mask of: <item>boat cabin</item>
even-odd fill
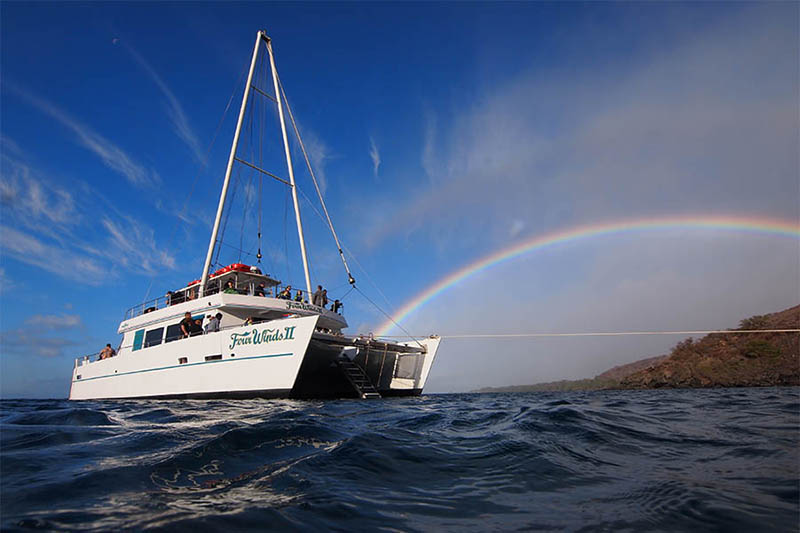
[[[204,326],[209,317],[221,314],[219,332],[233,328],[291,317],[320,315],[316,329],[320,334],[341,335],[341,329],[348,327],[345,318],[337,312],[309,303],[307,292],[300,290],[302,300],[295,299],[298,290],[264,274],[258,268],[242,264],[233,264],[218,270],[210,275],[203,296],[199,296],[200,280],[193,280],[183,287],[174,291],[168,291],[166,295],[143,303],[128,309],[118,331],[123,338],[117,351],[119,355],[183,339],[180,322],[188,311],[194,320],[199,319]],[[212,334],[217,332],[196,332],[195,335]],[[285,297],[290,289],[291,299]]]

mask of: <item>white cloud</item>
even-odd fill
[[[375,177],[377,178],[379,169],[381,163],[381,159],[379,151],[377,146],[373,137],[370,136],[370,147],[369,154],[371,159],[373,163],[373,172]]]
[[[303,136],[303,141],[307,152],[322,195],[324,197],[328,186],[326,174],[326,166],[327,162],[332,156],[329,147],[315,134],[307,129],[304,129]]]
[[[171,269],[175,268],[175,259],[170,253],[157,247],[153,230],[130,216],[118,216],[113,219],[109,217],[103,217],[100,224],[107,230],[107,246],[104,250],[104,254],[108,259],[116,262],[128,268],[129,270],[152,274],[163,268]]]
[[[74,181],[71,192],[59,186],[25,163],[3,153],[0,180],[0,203],[6,215],[1,231],[0,252],[17,260],[74,281],[91,285],[99,285],[109,282],[115,275],[115,267],[122,267],[128,271],[151,274],[161,269],[174,269],[176,263],[172,254],[158,246],[151,228],[130,216],[124,214],[98,192],[84,183]],[[101,217],[93,214],[102,212],[109,213]],[[99,205],[105,206],[101,211]]]
[[[145,72],[160,90],[166,99],[166,105],[168,113],[174,129],[179,138],[187,145],[198,162],[205,165],[205,154],[204,154],[197,136],[191,127],[187,116],[178,99],[169,87],[150,64],[135,50],[129,46],[125,47],[137,63]]]
[[[48,329],[63,328],[72,328],[82,326],[82,321],[80,315],[69,315],[65,314],[59,315],[47,315],[38,314],[30,316],[26,321],[27,325],[41,326]]]
[[[81,217],[76,209],[73,195],[65,189],[47,181],[35,179],[29,166],[14,158],[2,155],[2,174],[0,174],[0,203],[6,209],[13,211],[19,215],[17,220],[29,226],[39,227],[43,221],[46,225],[73,225],[79,221]]]
[[[138,187],[147,188],[155,187],[161,183],[160,177],[155,171],[146,169],[135,161],[123,150],[87,126],[79,122],[48,101],[37,96],[30,92],[14,86],[6,82],[6,85],[34,107],[57,121],[74,133],[79,143],[99,157],[106,166],[122,175],[132,184]]]
[[[421,163],[430,180],[400,192],[393,201],[404,209],[387,209],[387,204],[375,201],[375,210],[384,213],[379,224],[367,225],[364,241],[375,246],[387,240],[415,236],[421,241],[443,246],[490,246],[509,241],[508,225],[517,219],[533,232],[597,219],[691,212],[744,212],[783,217],[798,217],[798,137],[797,62],[797,25],[773,12],[748,8],[699,34],[680,35],[681,43],[642,53],[621,67],[586,65],[567,71],[535,69],[484,87],[472,104],[462,105],[450,124],[442,124],[430,111],[425,115]]]
[[[18,144],[14,140],[9,137],[5,135],[0,133],[0,154],[4,154],[9,153],[16,155],[21,155],[21,150]]]
[[[2,224],[0,228],[0,236],[2,240],[1,252],[19,261],[58,275],[63,278],[91,285],[99,285],[107,281],[107,271],[97,259],[47,243],[34,236],[22,231],[18,231]]]
[[[0,343],[4,356],[12,355],[26,357],[32,355],[47,357],[55,357],[63,355],[66,348],[80,345],[81,343],[69,337],[71,332],[73,337],[76,330],[84,330],[84,325],[78,315],[45,315],[37,314],[28,318],[21,327],[0,333]]]

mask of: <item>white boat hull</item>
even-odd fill
[[[275,320],[256,325],[230,328],[219,332],[169,342],[134,351],[127,349],[117,356],[97,361],[78,360],[73,371],[70,400],[155,398],[239,398],[262,397],[325,398],[358,397],[364,392],[353,386],[341,368],[342,359],[347,359],[362,369],[364,376],[380,396],[413,396],[421,394],[440,343],[439,337],[423,339],[418,343],[401,345],[315,333],[320,316],[314,316]]]
[[[70,395],[71,400],[126,398],[285,396],[292,389],[316,324],[318,316],[273,321],[255,326],[244,326],[154,346],[146,349],[74,367]]]

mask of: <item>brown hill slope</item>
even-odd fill
[[[619,381],[632,374],[654,366],[668,358],[668,355],[661,355],[643,359],[627,364],[616,366],[594,377],[594,379],[600,380]]]
[[[620,388],[662,388],[800,385],[800,333],[757,333],[752,334],[710,334],[696,341],[690,338],[678,344],[667,359],[649,368],[641,370],[621,379]],[[779,312],[750,318],[741,321],[739,329],[795,329],[800,327],[800,305]]]

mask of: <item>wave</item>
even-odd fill
[[[683,391],[629,391],[431,396],[383,401],[120,401],[71,403],[66,401],[0,401],[0,500],[3,530],[50,529],[279,529],[471,530],[504,529],[794,529],[799,501],[797,447],[800,398],[800,388]]]

